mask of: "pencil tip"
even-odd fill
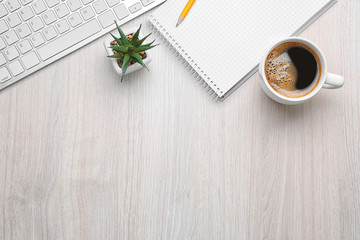
[[[177,22],[176,28],[184,19],[182,16],[180,16]]]

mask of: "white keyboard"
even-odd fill
[[[60,58],[83,46],[115,28],[114,19],[121,25],[167,0],[5,0],[0,0],[0,90],[14,83]]]

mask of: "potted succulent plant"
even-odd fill
[[[104,41],[104,45],[106,49],[109,58],[111,58],[112,64],[115,70],[121,77],[121,81],[123,81],[125,75],[138,70],[142,68],[149,70],[146,65],[148,63],[152,60],[150,57],[147,50],[148,50],[158,45],[153,45],[155,40],[148,44],[144,44],[145,40],[151,35],[151,33],[144,37],[145,38],[140,39],[140,35],[141,26],[136,30],[130,30],[126,35],[122,30],[115,21],[116,26],[119,33],[119,38],[110,33],[112,37],[110,37]]]

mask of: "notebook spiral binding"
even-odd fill
[[[204,72],[198,65],[198,64],[194,62],[188,54],[175,40],[160,24],[151,14],[149,20],[149,24],[152,29],[156,35],[160,37],[160,38],[170,50],[179,60],[194,77],[200,84],[210,95],[215,101],[221,100],[220,99],[219,95],[221,95],[224,93],[220,89]],[[209,86],[212,85],[213,87]]]

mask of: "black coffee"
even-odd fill
[[[266,60],[265,67],[266,78],[274,90],[285,96],[295,98],[307,95],[315,89],[320,79],[321,66],[319,58],[311,48],[304,44],[296,42],[287,42],[276,47],[268,56]]]

